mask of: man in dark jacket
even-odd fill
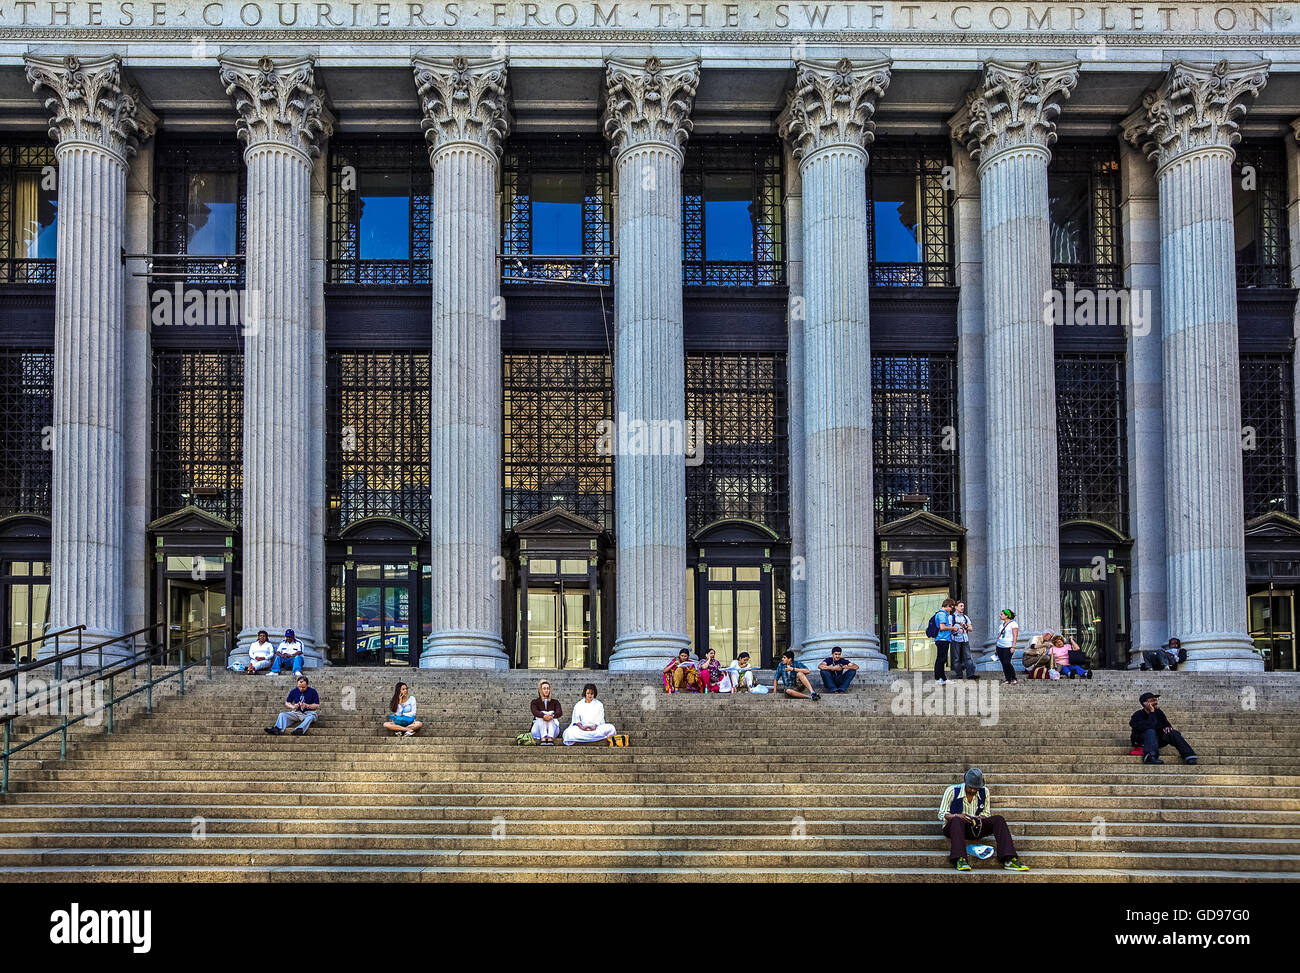
[[[1145,764],[1159,764],[1163,762],[1158,756],[1160,747],[1171,745],[1176,748],[1186,764],[1196,764],[1198,758],[1191,746],[1185,740],[1179,731],[1173,729],[1166,716],[1158,707],[1159,694],[1148,692],[1141,694],[1139,701],[1142,706],[1130,719],[1132,747],[1143,747]]]

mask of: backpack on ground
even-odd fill
[[[525,732],[517,735],[515,739],[515,744],[522,746],[532,746],[537,745],[538,741],[533,736],[530,732]]]
[[[611,747],[627,747],[631,744],[627,734],[616,734],[608,739],[608,742]]]

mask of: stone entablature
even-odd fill
[[[595,31],[632,40],[724,40],[825,43],[843,40],[846,32],[862,42],[873,37],[887,43],[995,43],[1023,35],[1072,47],[1090,47],[1100,38],[1168,45],[1177,37],[1180,43],[1276,43],[1280,37],[1300,39],[1300,3],[1115,3],[935,2],[753,2],[659,2],[655,0],[425,0],[421,2],[258,0],[2,0],[0,17],[7,39],[139,36],[156,33],[174,40],[195,32],[262,38],[293,36],[380,40],[492,39],[492,32],[514,32],[511,39],[532,36],[540,40],[575,40],[574,32]]]

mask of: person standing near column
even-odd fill
[[[1019,631],[1019,626],[1015,619],[1015,613],[1009,609],[1003,609],[1000,615],[999,629],[995,637],[995,644],[996,652],[1004,674],[1003,685],[1015,685],[1017,681],[1016,674],[1011,661],[1014,653]]]

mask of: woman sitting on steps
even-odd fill
[[[422,723],[415,719],[416,711],[416,699],[409,695],[409,690],[405,682],[398,682],[391,700],[389,709],[391,714],[390,720],[384,724],[384,729],[395,732],[395,736],[414,736],[416,731],[422,727]]]

